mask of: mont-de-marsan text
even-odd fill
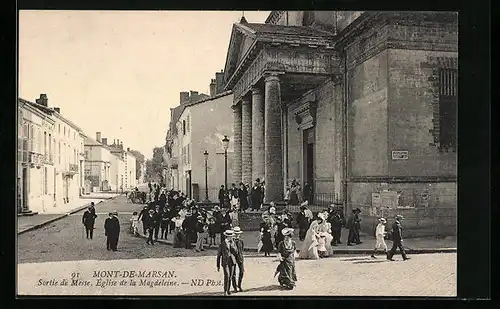
[[[124,271],[114,270],[106,270],[101,271],[93,271],[93,278],[176,278],[175,271],[170,270],[166,271],[140,271],[128,270]]]

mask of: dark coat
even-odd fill
[[[220,189],[218,195],[219,202],[220,201],[224,201],[225,199],[225,191],[224,189]]]
[[[263,196],[263,191],[261,187],[262,186],[255,186],[253,187],[252,187],[250,195],[251,197],[251,201],[253,206],[260,206]]]
[[[146,214],[143,218],[143,223],[145,228],[148,229],[153,228],[154,226],[154,216],[155,215],[151,216],[148,214]]]
[[[104,227],[105,231],[105,235],[109,237],[118,237],[120,232],[120,225],[119,220],[115,217],[111,217],[113,218],[107,218],[105,221]]]
[[[159,227],[161,225],[162,219],[162,213],[160,212],[155,212],[153,216],[153,223],[154,227]]]
[[[236,261],[239,263],[243,263],[244,259],[243,255],[244,249],[244,243],[242,239],[240,238],[235,238],[234,241],[235,244],[237,249]]]
[[[298,213],[297,218],[297,223],[300,229],[308,229],[309,227],[309,222],[310,224],[309,218],[306,217],[305,213],[301,211],[301,212]]]
[[[83,223],[85,227],[89,228],[89,229],[94,227],[95,221],[95,220],[97,217],[97,216],[94,211],[94,213],[88,210],[84,212],[82,219],[82,223]]]
[[[238,254],[238,250],[235,243],[233,242],[228,246],[224,240],[219,246],[217,257],[217,268],[220,268],[220,266],[224,267],[230,265],[236,265],[237,263],[236,257]]]
[[[395,221],[392,226],[392,240],[395,241],[401,241],[402,239],[402,227],[399,221]]]
[[[248,206],[248,191],[245,186],[243,189],[238,189],[238,195],[240,202],[240,207],[243,208],[247,208]]]

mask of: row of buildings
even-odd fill
[[[359,207],[365,217],[364,224],[373,225],[377,216],[390,216],[399,213],[414,219],[408,228],[427,229],[434,224],[454,230],[456,219],[457,184],[457,145],[456,112],[458,104],[458,15],[454,12],[404,12],[272,11],[264,24],[250,23],[243,17],[239,23],[233,24],[224,70],[215,81],[217,91],[206,98],[192,102],[182,95],[180,105],[173,109],[166,145],[166,172],[170,177],[171,185],[195,197],[197,190],[203,192],[204,150],[209,150],[209,186],[216,187],[221,184],[220,141],[223,135],[230,137],[230,182],[250,182],[258,178],[265,180],[266,203],[283,200],[286,187],[292,179],[309,183],[313,189],[312,204],[325,204],[335,201],[343,205],[346,213]]]
[[[19,98],[18,105],[17,191],[18,213],[23,214],[54,212],[77,200],[83,195],[96,191],[125,190],[136,186],[138,182],[136,175],[136,164],[135,157],[130,153],[130,149],[124,150],[122,143],[108,146],[104,143],[90,139],[79,126],[63,116],[59,107],[48,107],[48,99],[46,94],[42,94],[33,102]]]

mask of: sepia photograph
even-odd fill
[[[221,297],[316,296],[457,297],[458,109],[458,13],[450,11],[312,11],[20,10],[18,18],[17,174],[17,296],[148,296]]]

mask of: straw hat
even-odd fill
[[[379,218],[379,222],[384,223],[386,223],[386,219],[384,218]]]
[[[214,211],[219,211],[220,209],[220,207],[218,206],[214,206]]]
[[[237,226],[233,228],[233,232],[236,234],[240,234],[243,233],[240,228],[240,227]]]
[[[276,210],[274,206],[272,206],[271,208],[270,206],[269,213],[275,214],[276,212]]]
[[[202,215],[198,215],[197,218],[198,219],[203,219],[203,216]]]
[[[398,220],[402,220],[405,218],[401,215],[396,215],[396,217],[394,217]]]
[[[226,230],[223,234],[226,236],[234,236],[234,231],[232,230]]]
[[[323,220],[326,220],[324,213],[318,213],[317,217]]]
[[[283,236],[287,236],[292,234],[294,230],[295,229],[289,228],[284,228],[283,230],[282,228],[281,234],[282,232]]]

